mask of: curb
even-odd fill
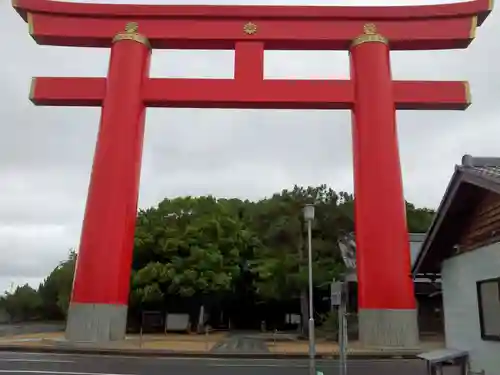
[[[102,348],[89,348],[65,346],[32,346],[10,345],[0,345],[0,352],[48,353],[67,354],[90,355],[98,355],[134,357],[157,357],[174,358],[241,359],[309,359],[308,354],[296,353],[228,353],[192,352],[178,352],[163,350],[124,349]],[[386,352],[354,352],[348,353],[348,357],[352,359],[364,360],[377,359],[417,359],[417,355],[421,352],[411,351],[388,351]],[[339,359],[339,354],[317,354],[315,359]]]

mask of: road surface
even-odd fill
[[[265,338],[254,335],[250,335],[239,333],[230,333],[229,336],[218,343],[212,348],[211,352],[216,353],[234,353],[238,352],[249,353],[269,353],[269,350],[265,342]]]
[[[256,375],[309,375],[308,360],[246,359],[212,359],[127,357],[84,355],[43,354],[0,352],[0,374],[81,375],[163,375],[167,374],[212,375]],[[349,362],[348,375],[384,375],[388,374],[417,375],[426,375],[424,364],[418,360],[399,360],[353,360]],[[338,375],[338,363],[333,360],[317,361],[316,368],[326,375]]]

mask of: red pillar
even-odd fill
[[[385,346],[412,346],[417,344],[418,330],[416,319],[415,302],[413,282],[410,276],[411,271],[409,241],[406,218],[395,116],[395,108],[388,41],[377,32],[374,24],[366,24],[365,33],[354,40],[350,49],[352,77],[355,89],[355,100],[353,114],[354,171],[356,232],[360,338],[366,345]]]
[[[151,51],[148,40],[137,32],[137,23],[127,24],[126,31],[117,35],[112,46],[106,90],[97,140],[78,255],[67,326],[67,339],[74,341],[102,341],[115,340],[124,338],[125,332],[134,236],[137,208],[144,131],[145,109],[141,95],[142,83],[148,77]]]

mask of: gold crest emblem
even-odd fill
[[[247,35],[252,35],[256,33],[258,28],[257,29],[257,25],[251,22],[248,22],[248,23],[244,25],[243,30]]]

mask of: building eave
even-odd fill
[[[428,253],[431,245],[449,208],[452,201],[457,191],[460,184],[463,173],[459,166],[455,166],[455,170],[449,183],[431,224],[427,232],[418,255],[412,268],[412,276],[414,277],[420,272],[420,268]]]
[[[430,272],[424,264],[428,263],[431,251],[440,251],[437,257],[434,253],[435,257],[433,261],[442,261],[453,255],[453,250],[449,244],[459,241],[460,230],[455,230],[449,235],[450,239],[447,243],[447,248],[440,247],[434,250],[436,238],[442,229],[443,223],[450,213],[450,208],[454,208],[455,215],[458,207],[462,212],[467,212],[473,209],[485,192],[493,192],[500,195],[500,175],[498,169],[500,165],[500,158],[474,158],[466,154],[462,160],[462,165],[455,167],[455,171],[448,185],[435,216],[412,268],[412,275],[414,278],[417,274]],[[454,220],[458,229],[462,225],[464,221],[463,217],[458,216]],[[465,195],[471,197],[475,199],[461,199]],[[489,167],[493,169],[494,173],[490,173]],[[456,197],[460,190],[460,196]],[[464,187],[465,183],[470,186]],[[475,189],[471,188],[472,185]]]

